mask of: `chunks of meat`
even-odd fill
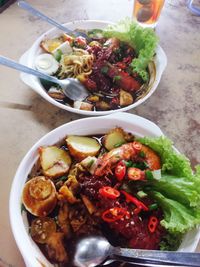
[[[119,71],[118,68],[110,64],[108,64],[109,69],[108,70],[107,74],[110,78],[114,79],[117,84],[118,85],[123,89],[127,91],[137,91],[141,86],[141,84],[135,79],[126,72],[122,71]]]
[[[68,256],[66,250],[64,246],[64,241],[63,243],[64,238],[64,234],[59,232],[55,232],[51,234],[51,235],[48,239],[46,245],[47,252],[50,259],[53,261],[60,263],[66,263],[68,260]]]

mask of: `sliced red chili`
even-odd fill
[[[103,212],[102,217],[103,220],[107,222],[114,222],[124,217],[127,217],[128,220],[130,218],[130,214],[126,209],[118,207],[113,207],[115,208],[111,208]]]
[[[142,144],[136,141],[133,142],[133,147],[137,152],[141,151],[142,148]]]
[[[126,164],[122,161],[120,161],[117,165],[115,169],[115,175],[118,181],[122,181],[125,176],[126,172]]]
[[[105,186],[99,189],[99,193],[103,196],[111,199],[115,199],[119,197],[120,196],[120,192],[116,189],[113,188],[109,186]]]
[[[153,216],[151,216],[148,223],[148,228],[150,233],[154,233],[156,229],[158,224],[158,220],[157,217]]]
[[[83,37],[80,36],[75,39],[75,43],[81,47],[85,47],[87,44],[86,39]]]
[[[132,167],[128,168],[128,178],[131,180],[143,180],[145,179],[145,175],[144,171],[143,171],[138,168],[137,168]]]
[[[130,202],[134,204],[137,208],[134,210],[135,214],[138,214],[141,210],[148,211],[149,209],[145,204],[140,201],[135,197],[122,190],[121,192],[125,195],[127,203],[128,202]]]

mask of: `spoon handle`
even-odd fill
[[[8,58],[1,56],[0,57],[0,65],[3,65],[20,71],[29,74],[31,74],[40,78],[46,80],[50,81],[54,83],[60,84],[59,80],[58,79],[51,76],[45,74],[41,72],[28,67],[18,63]]]
[[[200,254],[198,253],[179,252],[148,250],[130,249],[120,248],[117,247],[113,249],[113,253],[112,254],[115,258],[122,259],[126,258],[126,260],[130,262],[130,261],[147,262],[156,264],[160,263],[161,264],[171,264],[174,266],[200,266]]]
[[[54,20],[50,18],[34,8],[29,4],[24,1],[18,1],[18,6],[26,10],[33,15],[38,17],[44,20],[63,31],[69,34],[74,34],[73,32],[62,25]]]

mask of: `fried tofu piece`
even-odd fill
[[[46,248],[48,255],[51,260],[56,262],[59,263],[67,263],[68,261],[68,257],[67,252],[64,246],[64,234],[60,232],[55,232],[51,234],[51,235],[48,239],[46,244]]]

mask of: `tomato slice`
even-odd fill
[[[113,188],[109,186],[105,186],[99,189],[99,193],[103,196],[111,199],[115,199],[119,197],[120,196],[120,192],[116,189]]]
[[[47,243],[46,242],[51,234],[51,233],[56,232],[56,225],[55,221],[51,218],[47,217],[38,217],[32,221],[31,226],[30,233],[34,241],[41,244]]]
[[[129,180],[143,180],[145,179],[145,175],[144,171],[143,171],[138,168],[137,168],[132,167],[128,168],[128,176]]]
[[[124,217],[127,217],[128,220],[130,218],[130,214],[126,209],[118,207],[114,207],[114,208],[109,209],[103,212],[102,217],[103,220],[107,222],[114,222]]]
[[[118,181],[122,181],[125,176],[126,172],[126,164],[122,161],[120,161],[117,165],[115,169],[115,175]]]

